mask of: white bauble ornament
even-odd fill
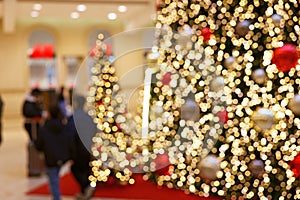
[[[252,78],[257,84],[261,84],[265,83],[266,79],[267,76],[265,71],[262,69],[257,69],[253,72],[252,77]]]
[[[186,121],[190,120],[191,121],[198,121],[200,117],[200,111],[199,104],[194,101],[195,100],[190,99],[186,99],[184,104],[181,107],[181,119],[182,119]]]
[[[244,37],[249,31],[250,30],[249,27],[251,25],[250,21],[246,20],[239,22],[236,27],[236,32],[239,36]]]
[[[217,77],[214,78],[216,79],[213,79],[210,86],[211,86],[211,90],[215,92],[217,92],[221,90],[225,87],[225,81],[223,77],[219,76]]]
[[[181,31],[179,32],[179,36],[177,40],[177,45],[178,45],[182,48],[187,49],[191,49],[192,47],[192,39],[191,39],[194,34],[194,30],[188,25],[185,25]]]
[[[262,176],[262,175],[264,172],[264,162],[262,160],[256,159],[254,160],[252,160],[249,165],[249,169],[253,177],[257,178],[261,176]]]
[[[224,64],[227,69],[232,68],[234,63],[235,63],[235,58],[233,56],[229,56],[229,57],[225,59]]]
[[[219,158],[213,155],[209,155],[203,159],[199,162],[197,166],[200,171],[200,177],[204,179],[209,180],[211,181],[216,179],[217,177],[217,172],[220,171],[220,163]]]
[[[273,23],[274,23],[275,26],[279,26],[282,19],[282,16],[278,14],[273,14],[271,18]]]
[[[289,105],[290,111],[291,109],[293,113],[298,116],[300,115],[300,95],[298,94],[296,95],[290,100]]]
[[[252,117],[252,119],[258,127],[262,130],[268,130],[272,128],[275,123],[276,122],[274,113],[270,110],[266,108],[260,108],[256,111],[255,111]]]

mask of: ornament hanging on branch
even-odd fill
[[[163,153],[165,154],[158,154],[154,162],[155,164],[156,171],[154,172],[158,175],[170,175],[169,172],[170,167],[171,165],[169,159],[169,157],[167,153]]]
[[[190,120],[195,122],[199,120],[200,116],[200,110],[199,106],[194,100],[190,99],[186,99],[184,104],[181,107],[181,119],[185,120],[186,121]]]
[[[235,62],[235,58],[232,56],[230,56],[224,60],[224,64],[227,69],[233,68]]]
[[[162,0],[156,0],[155,7],[156,7],[156,11],[157,11],[161,10],[162,6]]]
[[[192,37],[195,33],[193,29],[188,25],[184,25],[182,29],[183,30],[179,30],[177,42],[177,46],[178,44],[181,48],[186,49],[191,49],[193,44],[192,39]]]
[[[210,85],[212,91],[217,92],[223,90],[223,89],[225,86],[225,81],[223,77],[221,76],[219,76],[214,79],[212,81]]]
[[[276,122],[274,114],[272,111],[266,108],[260,108],[256,111],[255,111],[252,117],[252,119],[257,126],[263,131],[271,129],[275,123]]]
[[[277,69],[281,72],[286,72],[293,68],[295,68],[298,62],[299,56],[299,54],[295,46],[291,44],[284,44],[283,46],[275,49],[273,53],[272,62],[272,63],[276,65]]]
[[[294,174],[294,177],[297,178],[300,176],[300,154],[298,154],[298,155],[294,157],[294,158],[289,164],[290,167]]]
[[[254,83],[261,84],[265,83],[267,77],[266,72],[262,69],[257,69],[253,72],[252,77],[252,79],[256,82]]]
[[[289,107],[294,114],[298,116],[300,115],[300,95],[298,94],[296,95],[290,100]]]
[[[249,169],[253,177],[258,178],[262,176],[264,172],[264,163],[263,161],[259,159],[254,159],[256,160],[252,160],[249,165]]]
[[[209,155],[203,159],[199,162],[197,166],[200,171],[200,177],[206,180],[207,180],[211,181],[216,179],[218,171],[220,171],[220,163],[219,158],[213,155]]]
[[[201,31],[201,36],[203,36],[203,41],[205,42],[209,41],[213,33],[211,29],[207,27],[205,29],[204,27]]]
[[[273,14],[271,17],[272,21],[275,26],[279,26],[282,19],[282,16],[278,14]]]
[[[219,119],[220,123],[225,124],[226,124],[229,119],[228,114],[229,113],[225,110],[223,111],[219,111],[217,114],[217,115]]]
[[[162,83],[165,87],[165,85],[169,85],[171,81],[171,74],[172,76],[171,72],[168,72],[165,74],[164,75],[162,78]]]
[[[242,37],[246,36],[250,29],[249,28],[250,24],[251,25],[250,21],[246,20],[239,22],[236,27],[236,33],[241,37]]]

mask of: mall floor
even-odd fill
[[[27,177],[27,168],[26,170],[27,156],[26,147],[28,140],[26,133],[23,128],[22,123],[22,118],[18,119],[9,119],[3,120],[3,142],[0,147],[0,199],[3,200],[51,200],[50,196],[31,196],[26,195],[26,192],[48,181],[45,176],[30,178]],[[69,169],[68,164],[62,169],[62,174],[66,173]],[[63,197],[62,200],[70,200],[76,199],[73,197]],[[91,198],[94,200],[112,200],[114,199],[95,198]]]

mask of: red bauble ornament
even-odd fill
[[[272,62],[272,63],[276,65],[278,70],[281,72],[286,72],[293,68],[297,65],[299,57],[299,54],[295,46],[291,44],[284,44],[283,46],[275,49],[273,53]]]
[[[162,84],[165,85],[169,85],[171,81],[171,74],[172,76],[171,72],[167,72],[162,78]]]
[[[98,50],[97,51],[97,46],[95,45],[90,49],[89,56],[91,57],[95,57],[95,55]]]
[[[158,175],[170,175],[169,169],[170,171],[170,166],[169,157],[167,153],[163,153],[165,154],[158,154],[154,162],[155,162],[156,169],[155,173]]]
[[[111,56],[112,54],[112,45],[110,44],[106,44],[106,55]]]
[[[156,11],[160,10],[162,5],[162,0],[156,0]]]
[[[217,115],[219,118],[220,123],[224,124],[227,123],[228,119],[229,119],[228,114],[229,113],[225,110],[223,111],[219,111],[217,114]]]
[[[294,160],[289,163],[291,169],[294,173],[295,178],[299,178],[300,174],[300,152],[298,155],[294,157]]]
[[[211,37],[211,36],[213,33],[211,29],[206,27],[207,28],[203,28],[201,31],[201,35],[203,36],[203,40],[204,42],[208,41]]]

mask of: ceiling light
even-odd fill
[[[37,11],[33,11],[30,13],[31,17],[35,18],[39,16],[39,12]]]
[[[72,12],[70,16],[72,19],[78,19],[80,16],[78,12]]]
[[[34,9],[32,10],[40,11],[42,9],[42,5],[40,4],[34,4],[32,8]]]
[[[87,8],[86,5],[82,4],[79,4],[77,7],[77,11],[82,12],[86,11]]]
[[[118,11],[122,13],[126,12],[127,11],[127,7],[125,5],[121,5],[118,7]]]
[[[117,18],[117,14],[113,12],[110,13],[109,12],[107,16],[109,20],[115,20]]]

